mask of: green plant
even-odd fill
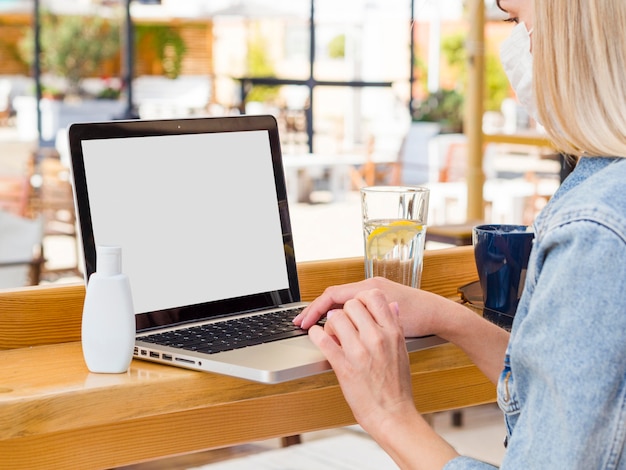
[[[500,109],[502,101],[509,95],[509,83],[501,65],[498,55],[491,51],[487,50],[485,54],[485,84],[484,109],[491,111]],[[442,51],[449,65],[455,72],[458,77],[457,83],[461,85],[467,82],[467,49],[465,45],[466,39],[465,33],[457,33],[447,37],[442,42]]]
[[[182,68],[182,63],[187,50],[187,46],[183,38],[176,29],[168,25],[135,25],[136,37],[136,43],[145,42],[149,43],[151,48],[155,51],[162,65],[164,74],[166,77],[174,79],[180,75]]]
[[[64,98],[65,94],[64,92],[56,87],[51,86],[47,85],[43,85],[42,88],[42,96],[51,99],[57,100],[61,100]]]
[[[96,75],[102,62],[118,54],[120,49],[120,32],[119,21],[114,20],[108,21],[102,18],[93,16],[65,16],[44,12],[41,17],[41,30],[40,41],[42,50],[41,57],[41,63],[42,71],[67,79],[69,94],[81,94],[80,86],[82,79]],[[34,36],[31,29],[19,43],[21,55],[28,64],[32,66],[34,59]]]
[[[265,41],[257,31],[249,44],[247,60],[248,69],[250,77],[275,77],[275,71],[267,55],[267,46]],[[279,93],[279,87],[270,85],[254,85],[246,97],[246,101],[266,102],[270,102],[276,99]]]
[[[494,54],[487,53],[485,59],[485,80],[486,90],[484,106],[486,111],[500,111],[503,100],[510,96],[510,85],[507,77],[503,69],[500,59]]]
[[[336,36],[329,42],[328,47],[328,54],[330,58],[335,59],[341,59],[345,58],[345,52],[346,38],[345,34],[341,34]]]
[[[422,100],[414,105],[413,121],[434,121],[442,124],[442,132],[458,132],[462,130],[463,117],[464,88],[467,78],[467,59],[465,43],[467,35],[463,32],[459,32],[442,38],[442,54],[450,71],[454,74],[455,84],[454,89],[445,89],[429,94]],[[507,97],[509,92],[509,85],[498,58],[494,53],[487,51],[485,58],[485,97],[484,104],[485,110],[499,110],[503,99]],[[427,71],[423,61],[416,60],[415,66],[418,73],[419,83],[425,87]]]
[[[112,83],[110,79],[104,78],[105,87],[96,95],[96,99],[101,100],[115,100],[119,98],[122,93],[120,87]]]
[[[418,102],[414,108],[413,121],[434,122],[440,123],[442,127],[441,133],[461,132],[463,127],[463,95],[455,90],[440,90],[430,94],[424,99]]]
[[[458,32],[444,37],[441,42],[441,49],[443,54],[450,69],[454,72],[458,86],[463,86],[467,78],[467,70],[466,63],[467,59],[466,36],[465,32]]]
[[[456,84],[454,89],[441,89],[435,92],[429,93],[422,99],[414,103],[412,120],[418,122],[436,122],[441,124],[441,133],[462,132],[463,126],[463,86],[466,74],[465,67],[464,33],[457,33],[443,38],[441,46],[442,50],[442,55],[445,59],[448,68],[454,75]],[[422,88],[426,88],[428,73],[427,67],[424,61],[416,56],[415,66],[417,73],[417,79]]]

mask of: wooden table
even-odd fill
[[[484,143],[515,144],[551,148],[553,148],[553,144],[546,135],[538,132],[531,131],[527,132],[518,132],[514,134],[483,134],[482,138]]]
[[[277,385],[266,385],[219,375],[192,371],[134,360],[127,374],[113,375],[90,374],[84,365],[80,343],[80,320],[84,290],[82,285],[35,287],[0,292],[0,383],[0,468],[22,469],[53,468],[109,468],[161,457],[352,424],[354,420],[332,372]],[[411,354],[411,370],[416,404],[421,411],[428,413],[495,401],[495,388],[458,348],[450,344]],[[456,287],[477,279],[471,246],[427,252],[422,287],[445,296],[456,296]],[[310,262],[299,265],[303,299],[312,299],[328,285],[363,279],[363,259],[353,258],[323,262]]]

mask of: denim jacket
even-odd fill
[[[582,158],[535,221],[535,240],[523,294],[514,320],[504,366],[498,385],[498,403],[505,415],[508,446],[502,465],[502,469],[626,469],[626,158]],[[448,463],[446,470],[494,468],[487,464],[461,456]]]

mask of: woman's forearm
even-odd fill
[[[463,305],[452,302],[442,316],[437,335],[460,347],[491,381],[495,384],[502,370],[507,346],[510,336],[508,332],[484,319]]]

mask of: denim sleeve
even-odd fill
[[[462,456],[454,459],[449,462],[444,466],[443,470],[493,470],[497,468],[489,464],[467,457]]]
[[[536,247],[537,269],[525,316],[516,327],[510,343],[511,367],[515,380],[510,394],[520,401],[502,468],[526,469],[531,468],[603,469],[626,468],[625,446],[626,426],[626,345],[624,333],[626,329],[626,239],[622,226],[612,225],[606,218],[600,223],[588,219],[571,221],[549,231]]]

